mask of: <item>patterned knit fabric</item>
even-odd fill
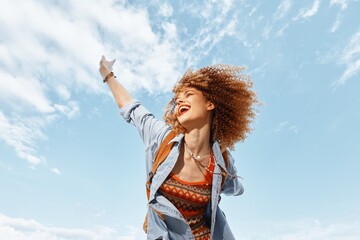
[[[204,215],[206,207],[209,202],[211,197],[212,177],[211,173],[214,169],[214,158],[212,154],[211,155],[209,164],[207,167],[209,171],[206,171],[205,180],[200,182],[187,182],[180,179],[176,176],[171,173],[161,186],[159,190],[161,194],[167,198],[181,213],[188,223],[196,240],[206,240],[210,239],[210,229],[205,226],[205,222]]]

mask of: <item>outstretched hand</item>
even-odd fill
[[[117,59],[115,59],[111,61],[106,60],[105,56],[102,56],[102,57],[99,64],[100,64],[99,69],[100,75],[101,73],[102,78],[106,78],[104,77],[109,74],[113,69],[113,66],[116,60]]]

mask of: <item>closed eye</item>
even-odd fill
[[[192,90],[189,90],[185,92],[185,97],[191,96],[195,94],[194,93]]]
[[[187,98],[195,94],[194,93],[194,92],[190,90],[186,91],[183,93],[183,95],[184,93],[183,98]],[[177,98],[174,99],[175,105],[179,105],[182,101],[183,103],[183,101],[184,100]]]

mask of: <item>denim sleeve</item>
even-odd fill
[[[119,114],[129,123],[130,123],[136,127],[142,139],[146,149],[153,146],[154,144],[157,145],[161,142],[164,137],[165,133],[170,129],[170,126],[166,125],[164,121],[161,121],[155,118],[155,116],[151,113],[137,100],[133,100],[128,104],[121,108]]]
[[[226,195],[232,195],[236,196],[237,195],[241,195],[244,191],[243,185],[241,183],[238,177],[236,177],[237,175],[237,171],[235,166],[234,163],[234,159],[228,150],[228,171],[230,174],[228,174],[226,178],[225,183],[222,189],[222,193],[223,193]],[[231,174],[233,176],[230,176],[230,175]],[[234,176],[236,176],[235,177],[231,177]]]

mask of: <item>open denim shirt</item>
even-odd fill
[[[186,221],[176,207],[167,199],[158,193],[159,188],[172,170],[178,158],[181,144],[184,138],[184,134],[180,134],[171,140],[174,144],[174,146],[166,159],[158,168],[152,180],[148,205],[148,224],[147,239],[164,239],[185,240],[194,239],[192,232]],[[152,164],[159,146],[162,142],[167,134],[171,131],[171,127],[164,122],[157,119],[137,100],[134,100],[119,110],[126,121],[132,124],[137,128],[145,146],[146,170],[147,175],[152,169]],[[218,240],[223,239],[228,240],[235,239],[231,231],[224,215],[218,205],[220,192],[226,195],[241,195],[243,192],[243,187],[238,178],[232,178],[228,176],[225,180],[225,183],[221,189],[222,176],[220,167],[225,169],[225,163],[221,153],[220,147],[218,142],[214,142],[212,148],[216,162],[213,176],[211,200],[211,207],[212,211],[211,222],[211,239]],[[228,151],[229,161],[227,170],[232,176],[237,174],[233,159]],[[163,221],[156,212],[161,212],[165,218]]]

